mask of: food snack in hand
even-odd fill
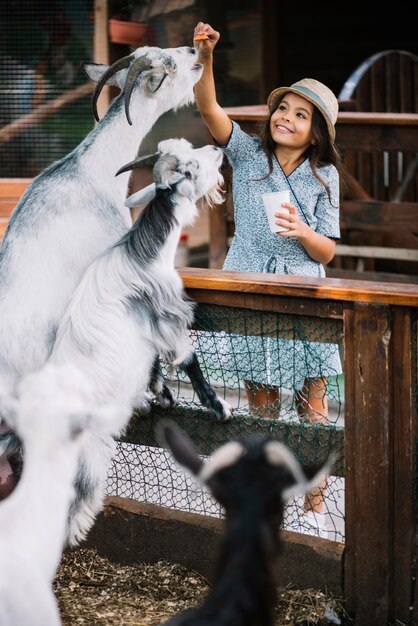
[[[203,33],[202,33],[200,34],[199,34],[194,37],[194,41],[208,40],[207,39],[209,38],[207,34]]]

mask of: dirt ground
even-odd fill
[[[202,576],[179,565],[164,562],[126,566],[117,565],[100,556],[93,549],[80,549],[64,554],[53,585],[60,611],[63,626],[159,626],[174,614],[197,605],[203,600],[208,590],[208,582]],[[287,588],[280,591],[277,604],[275,626],[299,625],[298,626],[339,624],[346,625],[351,624],[345,613],[341,599],[314,589],[300,590]]]

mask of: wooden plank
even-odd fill
[[[418,127],[418,114],[412,113],[360,112],[339,112],[337,119],[337,125],[346,126],[355,126],[359,125],[364,126],[370,125],[381,126],[388,126],[409,127],[413,128]],[[266,104],[259,104],[257,105],[251,105],[232,107],[224,107],[224,111],[233,119],[237,121],[242,121],[261,122],[265,121],[268,114],[268,109]]]
[[[346,396],[345,401],[345,426],[346,436],[345,457],[346,531],[344,576],[347,607],[350,614],[355,614],[356,623],[371,626],[379,626],[390,623],[390,597],[393,578],[393,517],[392,500],[393,492],[392,477],[393,455],[392,423],[393,413],[393,392],[390,363],[390,309],[384,306],[373,306],[355,303],[351,310],[346,310],[345,325],[345,336],[350,338],[345,343],[344,364]]]
[[[224,206],[225,205],[213,206],[210,213],[209,228],[210,252],[209,264],[212,269],[221,269],[223,265],[227,252],[227,237],[226,210]]]
[[[352,269],[347,269],[339,267],[334,267],[326,266],[326,274],[330,277],[359,280],[358,279],[369,281],[380,282],[409,283],[418,284],[418,276],[412,275],[386,272],[368,271],[359,271]]]
[[[108,28],[108,0],[94,0],[94,59],[95,63],[109,64],[110,58]],[[105,86],[98,101],[97,105],[99,117],[102,118],[106,112],[110,103],[110,88]]]
[[[29,178],[18,178],[14,179],[6,178],[0,178],[0,199],[17,199],[21,196],[33,179]]]
[[[417,475],[418,408],[417,403],[418,390],[417,371],[417,328],[412,311],[406,309],[394,309],[393,314],[393,395],[396,400],[393,406],[394,468],[393,501],[392,511],[394,531],[394,539],[392,544],[394,565],[392,585],[393,615],[400,622],[413,624],[418,622],[412,615],[413,609],[418,613],[418,598],[414,594],[414,580],[416,576],[417,534],[417,515],[416,511]],[[414,598],[415,607],[411,606],[411,598]]]
[[[390,283],[384,284],[358,280],[354,281],[334,278],[319,278],[315,277],[282,275],[248,272],[243,273],[223,270],[213,270],[205,268],[187,268],[179,272],[186,288],[216,291],[242,292],[254,294],[264,294],[277,297],[288,296],[296,298],[313,298],[317,300],[328,300],[354,302],[371,302],[383,304],[395,304],[399,306],[418,306],[418,287],[413,284],[404,284]]]
[[[0,217],[5,218],[3,217],[9,218],[11,215],[18,201],[18,197],[17,199],[9,200],[0,200]]]
[[[98,516],[86,540],[81,547],[92,548],[115,563],[132,564],[140,562],[154,563],[162,559],[177,563],[194,570],[211,580],[215,572],[220,536],[224,528],[222,519],[210,516],[191,513],[114,496],[105,498],[105,508]],[[333,593],[336,597],[341,595],[341,567],[344,545],[339,543],[298,533],[281,531],[281,548],[277,564],[277,584],[282,588],[291,585],[300,588],[314,588]]]
[[[4,235],[7,228],[8,222],[8,220],[4,220],[3,218],[1,219],[0,220],[0,239],[2,239]]]
[[[398,150],[416,152],[418,130],[418,126],[410,125],[379,126],[374,123],[353,125],[347,124],[337,125],[336,130],[336,143],[341,149],[347,146],[352,150],[357,150],[369,152],[384,150]]]
[[[418,203],[414,202],[383,202],[372,200],[363,200],[352,199],[348,200],[343,200],[341,208],[341,229],[369,230],[374,232],[377,230],[382,231],[393,232],[393,230],[405,230],[409,232],[418,232]]]
[[[336,129],[337,145],[341,148],[347,147],[351,150],[369,151],[390,150],[398,150],[416,152],[418,132],[418,114],[408,113],[340,112],[337,119]],[[238,107],[225,107],[224,111],[235,121],[246,124],[246,129],[254,131],[266,118],[268,111],[266,104]]]
[[[351,245],[341,244],[336,244],[335,253],[336,255],[347,256],[372,258],[404,260],[409,261],[418,261],[418,249],[414,250],[401,248],[397,248],[374,246]]]
[[[210,455],[215,449],[231,440],[253,432],[270,436],[276,440],[284,442],[305,467],[320,465],[325,462],[332,450],[337,453],[337,460],[332,472],[334,476],[344,476],[344,429],[333,424],[318,424],[314,425],[307,421],[292,422],[270,418],[254,417],[242,411],[236,411],[229,421],[220,423],[211,417],[208,410],[199,406],[179,404],[169,409],[169,415],[190,437],[201,454]],[[154,434],[156,425],[160,419],[167,418],[167,410],[154,404],[151,414],[146,416],[134,415],[126,432],[120,440],[124,442],[137,445],[160,446]]]
[[[342,319],[343,311],[342,303],[330,301],[308,301],[298,298],[277,298],[269,295],[216,291],[205,289],[187,289],[187,293],[191,299],[200,304],[208,304],[218,306],[222,306],[228,309],[242,308],[250,311],[269,312],[276,314],[280,313],[285,315],[312,316],[334,320]]]

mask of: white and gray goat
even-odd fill
[[[225,511],[225,528],[221,542],[213,584],[201,606],[170,618],[163,626],[274,626],[273,611],[276,604],[276,589],[277,557],[281,542],[280,535],[284,508],[287,501],[297,494],[308,492],[323,481],[335,459],[333,454],[322,467],[304,471],[293,453],[282,443],[258,434],[224,444],[206,461],[199,455],[192,441],[173,421],[161,420],[157,427],[157,437],[161,444],[169,448],[175,460],[206,486]]]
[[[203,198],[210,204],[222,201],[220,186],[223,180],[220,170],[223,155],[221,149],[211,145],[195,149],[185,139],[170,139],[159,143],[154,167],[155,197],[144,209],[128,233],[98,257],[88,268],[73,295],[58,327],[56,338],[48,363],[73,363],[81,369],[92,388],[98,405],[124,405],[130,415],[136,409],[143,411],[149,407],[148,388],[165,408],[174,401],[161,373],[160,358],[174,366],[178,366],[187,373],[200,400],[219,421],[229,419],[231,411],[229,405],[216,394],[204,377],[190,340],[189,328],[193,319],[193,303],[186,297],[182,282],[174,265],[174,258],[182,229],[193,222],[198,213],[196,202]],[[68,541],[73,546],[84,538],[103,502],[104,488],[108,465],[90,461],[97,458],[97,439],[90,437],[91,450],[86,440],[76,485],[77,497],[71,510]],[[141,163],[141,159],[122,168],[127,169]],[[134,194],[135,202],[140,194]]]
[[[25,461],[21,478],[16,488],[0,505],[0,626],[59,626],[61,622],[52,584],[62,554],[67,532],[68,512],[74,496],[74,482],[79,462],[80,446],[88,432],[100,439],[120,430],[127,418],[122,407],[96,407],[91,388],[82,373],[75,367],[67,364],[63,366],[47,365],[40,371],[25,375],[17,386],[16,397],[3,399],[3,410],[24,444]]]
[[[130,211],[124,203],[127,195],[129,172],[115,178],[116,172],[137,154],[140,143],[159,117],[165,112],[192,103],[194,99],[193,86],[201,76],[202,66],[196,63],[197,51],[192,47],[165,49],[144,46],[110,66],[84,62],[83,68],[88,77],[97,83],[93,100],[94,110],[97,118],[96,103],[104,85],[117,85],[121,90],[100,122],[70,154],[48,167],[32,181],[13,212],[0,249],[0,385],[12,393],[15,384],[23,374],[36,370],[44,364],[51,353],[59,323],[73,292],[89,264],[110,245],[117,241],[132,225]],[[18,442],[12,433],[0,433],[0,457],[19,454]]]

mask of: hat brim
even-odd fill
[[[278,102],[285,93],[291,92],[302,97],[310,102],[321,112],[326,122],[329,135],[332,142],[334,142],[336,134],[334,125],[331,120],[327,111],[313,98],[308,94],[297,88],[291,87],[279,87],[272,91],[268,97],[267,101],[267,105],[271,114],[277,107]]]

